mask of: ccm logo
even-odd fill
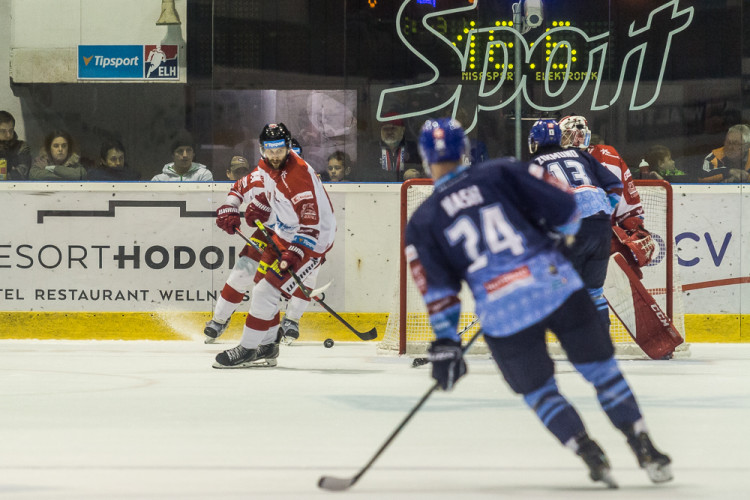
[[[657,304],[651,304],[650,308],[652,309],[656,316],[661,322],[664,326],[670,326],[670,320],[663,312],[659,307]]]

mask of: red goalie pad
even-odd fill
[[[604,294],[607,299],[612,310],[641,349],[652,359],[660,359],[671,354],[677,346],[684,342],[683,338],[673,325],[671,320],[661,309],[653,297],[649,294],[623,256],[618,253],[611,255],[604,290]]]

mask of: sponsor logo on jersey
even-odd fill
[[[317,222],[318,216],[317,209],[314,203],[307,203],[302,206],[301,211],[301,217],[300,215],[301,222],[312,223]]]
[[[305,191],[305,192],[300,193],[291,198],[291,202],[295,205],[304,200],[313,199],[314,199],[314,197],[313,193],[309,191]]]
[[[518,288],[526,285],[533,281],[533,277],[528,266],[524,266],[500,275],[485,283],[484,287],[490,299],[496,299],[506,295],[512,292]]]

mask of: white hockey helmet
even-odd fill
[[[583,116],[577,115],[571,115],[562,118],[559,122],[561,133],[561,140],[560,145],[564,148],[568,148],[573,147],[581,149],[585,149],[589,146],[591,134],[587,121]]]

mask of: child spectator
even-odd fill
[[[329,177],[329,182],[346,182],[351,172],[351,161],[349,155],[342,151],[336,151],[328,157],[327,170]]]
[[[667,180],[670,182],[682,182],[687,178],[685,172],[677,169],[671,155],[671,151],[665,145],[654,145],[648,149],[643,159],[647,163],[645,170],[642,162],[640,167],[641,171],[641,179]]]

